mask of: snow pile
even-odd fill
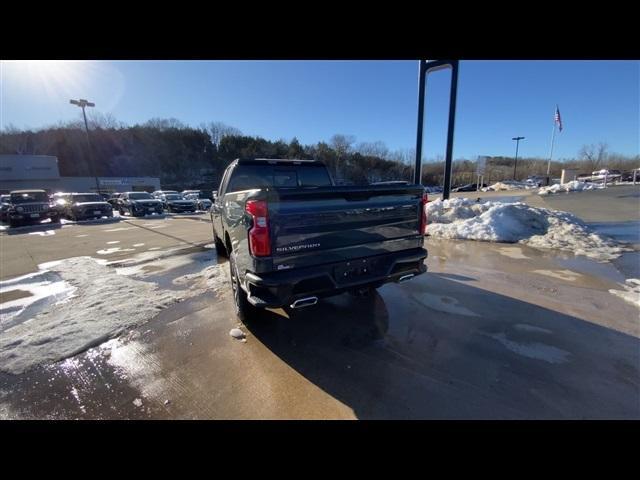
[[[602,185],[574,180],[564,184],[556,184],[546,187],[541,187],[537,194],[541,195],[545,195],[562,192],[580,191],[597,189],[605,187]]]
[[[640,279],[626,279],[626,285],[622,285],[625,290],[620,290],[610,289],[608,292],[623,299],[629,303],[640,307]]]
[[[0,282],[0,295],[5,294],[3,301],[0,305],[0,332],[9,328],[14,324],[13,319],[27,311],[35,311],[39,308],[52,304],[57,304],[66,301],[75,289],[54,272],[44,270],[5,281]],[[15,299],[4,301],[12,292]]]
[[[516,190],[529,189],[536,188],[536,186],[525,182],[507,181],[502,182],[498,182],[487,187],[482,188],[481,191],[485,192],[490,191],[507,191]]]
[[[462,239],[512,243],[522,243],[539,249],[556,249],[572,251],[575,255],[583,255],[600,260],[610,260],[616,258],[627,250],[614,242],[595,233],[579,219],[570,213],[534,207],[520,202],[513,203],[491,202],[475,202],[466,198],[456,198],[447,200],[437,200],[426,205],[429,224],[427,231],[431,236],[443,238]]]
[[[144,323],[157,315],[159,311],[182,299],[185,293],[178,291],[159,290],[155,284],[116,274],[115,270],[97,262],[89,257],[77,257],[50,264],[43,274],[55,274],[63,281],[75,288],[74,295],[64,303],[50,304],[31,318],[23,318],[27,315],[15,315],[7,329],[0,330],[0,370],[17,375],[38,364],[56,361],[74,355],[121,333],[127,329]],[[23,289],[23,283],[17,278],[13,287]]]
[[[225,271],[220,265],[211,265],[196,273],[183,275],[174,279],[172,283],[175,285],[182,285],[191,284],[190,288],[192,291],[199,290],[203,291],[208,290],[212,290],[216,291],[220,289],[228,286],[228,278]]]

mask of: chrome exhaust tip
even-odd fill
[[[409,280],[415,276],[415,274],[409,274],[403,276],[398,279],[398,283],[401,283]]]
[[[309,306],[315,305],[317,303],[318,299],[317,297],[304,297],[306,298],[299,299],[293,302],[290,306],[290,307],[294,309]]]

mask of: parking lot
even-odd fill
[[[640,324],[638,307],[609,291],[622,291],[626,279],[639,278],[638,239],[640,187],[631,186],[541,198],[526,192],[467,193],[459,196],[521,199],[535,205],[570,211],[598,229],[628,242],[632,250],[611,262],[599,262],[567,252],[538,250],[526,245],[426,238],[428,273],[403,284],[386,284],[371,298],[357,298],[346,294],[324,300],[289,317],[283,310],[268,311],[244,325],[235,318],[228,280],[228,264],[212,250],[211,225],[206,214],[114,219],[108,222],[38,226],[0,232],[0,281],[4,282],[0,304],[7,304],[34,293],[10,286],[9,281],[36,273],[43,263],[88,256],[100,262],[87,276],[104,276],[106,295],[92,313],[107,307],[121,327],[116,334],[88,336],[77,352],[56,332],[27,340],[19,347],[9,342],[0,345],[5,364],[0,364],[0,418],[95,419],[277,419],[284,418],[343,419],[640,419]],[[57,309],[70,312],[75,298],[66,296],[60,303],[35,303],[0,327],[0,337]],[[124,321],[144,307],[144,294],[137,305],[124,308],[136,289],[148,284],[155,286],[146,299],[153,304],[159,292],[171,292],[156,315],[130,324]],[[39,355],[50,356],[59,351],[74,351],[64,358],[21,369]],[[120,290],[108,283],[123,277],[131,281]],[[247,336],[236,341],[228,333],[238,326]],[[79,295],[83,280],[68,280]]]

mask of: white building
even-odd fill
[[[0,155],[0,191],[7,193],[12,190],[25,189],[43,189],[52,193],[57,191],[68,192],[98,192],[95,177],[60,177],[57,157],[42,155]],[[159,177],[98,177],[98,181],[100,192],[105,193],[127,191],[153,191],[161,189]]]

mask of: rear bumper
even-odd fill
[[[245,289],[250,303],[258,307],[269,308],[278,308],[291,305],[296,300],[308,297],[327,297],[369,285],[378,286],[390,282],[397,282],[402,278],[408,278],[424,273],[427,269],[424,261],[428,252],[423,248],[414,249],[316,266],[258,274],[247,272],[245,276]]]

